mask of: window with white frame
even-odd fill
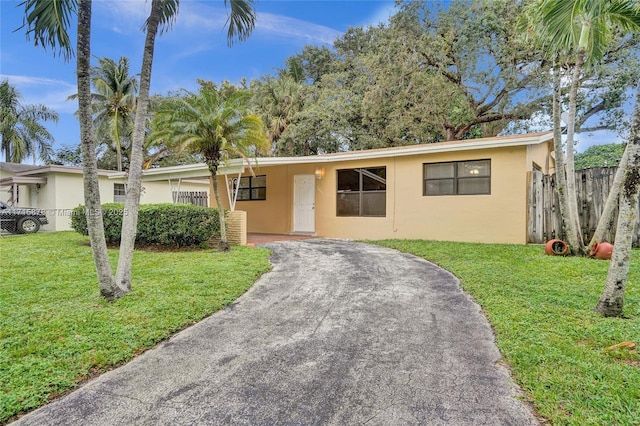
[[[491,193],[491,160],[487,159],[485,160],[479,160],[433,163],[424,163],[423,168],[424,183],[423,190],[423,195],[427,196],[450,195],[482,195]]]
[[[114,183],[114,202],[119,203],[124,203],[126,198],[126,191],[125,184],[118,183]]]
[[[374,167],[372,168],[367,168],[345,169],[337,171],[337,216],[351,216],[386,217],[386,167]]]

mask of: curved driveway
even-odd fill
[[[22,418],[17,424],[114,425],[418,425],[529,425],[537,424],[529,408],[518,400],[506,370],[499,363],[500,358],[491,329],[479,308],[461,290],[455,276],[417,257],[370,245],[336,240],[313,239],[266,244],[273,252],[273,269],[232,305],[184,331],[122,367],[105,374],[63,398]]]

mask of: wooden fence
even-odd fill
[[[557,238],[563,239],[563,229],[560,214],[558,196],[555,190],[555,175],[545,175],[541,171],[535,170],[529,174],[529,202],[528,239],[529,243],[544,243],[550,239]],[[595,168],[576,171],[575,175],[579,214],[584,240],[588,243],[596,228],[613,181],[617,168],[613,167],[606,168]],[[616,206],[613,220],[609,224],[604,240],[614,242],[618,211]],[[640,247],[640,215],[638,215],[633,238],[633,247]]]
[[[172,194],[174,203],[187,204],[192,204],[198,206],[209,207],[208,198],[208,193],[205,191],[173,191]]]

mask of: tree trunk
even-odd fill
[[[613,212],[618,203],[617,202],[622,185],[622,180],[624,176],[629,157],[629,145],[628,143],[618,166],[613,182],[595,231],[586,249],[588,254],[596,243],[602,242],[604,235],[613,219]]]
[[[122,156],[120,148],[117,148],[116,152],[117,160],[117,171],[122,171]]]
[[[562,140],[562,132],[560,120],[561,98],[561,74],[558,67],[554,70],[553,87],[553,126],[554,148],[556,167],[556,190],[558,194],[559,201],[560,215],[562,219],[562,225],[565,235],[568,234],[567,227],[568,222],[567,217],[569,211],[566,184],[567,180],[565,170],[565,158]]]
[[[577,198],[575,179],[574,153],[575,149],[575,125],[577,109],[577,95],[580,75],[584,61],[584,52],[582,49],[578,54],[573,70],[569,95],[569,117],[567,125],[566,156],[567,196],[568,208],[566,220],[567,230],[567,241],[571,248],[572,254],[584,254],[585,250],[578,213]]]
[[[91,108],[90,53],[91,6],[91,0],[80,0],[78,4],[77,72],[78,96],[78,109],[81,139],[85,209],[89,236],[95,262],[101,295],[108,300],[120,297],[125,293],[116,284],[113,278],[105,240],[98,179],[97,165],[93,135]]]
[[[217,167],[209,165],[211,176],[214,195],[218,209],[219,214],[220,230],[220,241],[218,245],[218,251],[223,252],[230,251],[230,247],[227,240],[226,231],[226,223],[224,207],[223,207],[219,193],[219,187],[217,179]]]
[[[116,282],[128,292],[131,288],[131,271],[137,230],[138,212],[140,201],[142,174],[144,141],[145,137],[145,127],[149,101],[149,95],[155,40],[162,13],[162,0],[153,0],[149,18],[147,22],[147,28],[140,79],[140,88],[136,111],[128,175],[128,182],[125,203],[118,265],[116,275]]]
[[[608,317],[615,316],[621,316],[623,308],[625,290],[627,282],[631,255],[633,232],[636,219],[638,215],[638,204],[640,196],[640,83],[639,83],[636,96],[636,102],[630,138],[627,147],[629,158],[625,169],[620,198],[620,207],[615,242],[607,278],[603,292],[596,306],[595,310]]]

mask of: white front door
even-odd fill
[[[315,233],[315,175],[294,175],[294,221],[293,232]]]

